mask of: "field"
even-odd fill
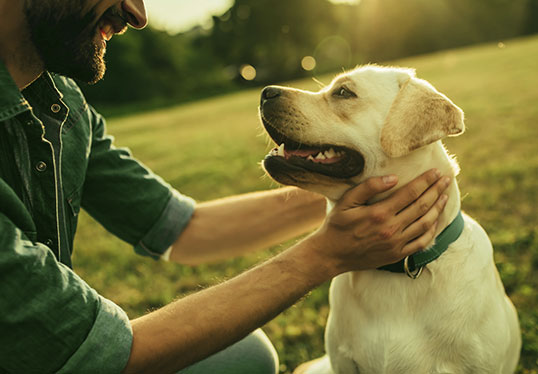
[[[478,220],[489,234],[495,249],[495,259],[508,293],[518,309],[523,337],[523,349],[518,373],[538,373],[538,170],[538,36],[448,51],[391,62],[391,64],[416,68],[418,76],[428,80],[465,111],[467,131],[463,136],[446,140],[449,150],[457,156],[462,172],[458,178],[463,198],[463,209]],[[152,112],[134,114],[129,117],[116,117],[109,120],[109,130],[116,138],[116,144],[129,147],[135,155],[180,191],[200,201],[251,191],[278,187],[262,173],[259,163],[270,147],[257,118],[259,88]],[[102,294],[122,306],[132,318],[159,307],[177,298],[233,276],[286,247],[290,243],[221,264],[192,267],[154,261],[133,255],[130,248],[106,232],[83,213],[79,227],[74,258],[75,270]],[[287,373],[300,363],[323,354],[323,330],[328,311],[327,302],[328,284],[325,284],[264,327],[279,352],[282,373]],[[288,84],[317,91],[318,84],[309,79]],[[329,83],[332,76],[319,77],[323,83]]]

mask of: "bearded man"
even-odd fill
[[[196,205],[135,160],[126,150],[115,148],[105,129],[105,120],[87,103],[73,79],[91,83],[99,81],[105,73],[104,57],[108,39],[125,31],[128,25],[140,30],[147,22],[143,0],[0,0],[0,373],[173,373],[183,369],[182,373],[275,373],[279,366],[273,346],[258,328],[315,287],[341,272],[378,267],[396,261],[420,249],[432,239],[437,218],[444,205],[443,192],[449,181],[432,170],[384,201],[366,207],[366,200],[397,185],[397,176],[376,177],[350,190],[323,222],[324,200],[320,196],[290,188],[242,195]],[[132,321],[120,307],[101,296],[70,269],[78,214],[82,207],[112,233],[131,244],[137,253],[155,258],[164,258],[190,265],[227,258],[271,246],[320,226],[312,235],[263,264],[221,284],[179,300]]]

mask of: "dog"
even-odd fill
[[[262,165],[268,175],[280,184],[293,185],[322,194],[327,198],[329,209],[350,188],[373,176],[396,174],[399,178],[398,185],[368,203],[381,200],[425,171],[435,168],[454,179],[446,191],[449,200],[438,220],[436,238],[426,250],[417,255],[431,258],[408,258],[394,265],[392,270],[380,269],[345,273],[333,278],[329,293],[330,312],[325,332],[326,356],[297,368],[296,373],[316,374],[411,373],[514,373],[519,359],[521,340],[517,312],[506,294],[493,259],[493,249],[487,234],[475,220],[460,212],[460,194],[455,178],[460,168],[443,146],[441,139],[464,133],[463,111],[425,80],[417,78],[413,69],[367,65],[337,76],[330,85],[316,92],[278,86],[268,86],[262,90],[259,112],[264,129],[277,145],[263,160]]]

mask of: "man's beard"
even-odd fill
[[[98,30],[98,22],[96,14],[92,11],[83,14],[81,9],[84,9],[85,1],[75,0],[25,0],[25,13],[29,28],[31,41],[34,45],[42,60],[46,70],[80,80],[92,84],[103,78],[106,68],[104,59],[105,49],[104,43],[96,37]]]

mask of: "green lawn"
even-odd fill
[[[518,309],[523,336],[523,350],[518,373],[538,373],[538,275],[538,140],[538,37],[505,41],[504,45],[490,44],[448,51],[391,62],[391,64],[416,68],[418,76],[428,80],[465,111],[467,131],[464,135],[446,142],[450,151],[456,154],[462,169],[459,179],[464,209],[478,220],[488,232],[495,247],[495,258],[508,293]],[[109,120],[109,132],[115,135],[118,145],[130,147],[135,155],[179,190],[201,201],[232,194],[277,187],[262,172],[259,163],[269,148],[269,143],[258,121],[257,112],[260,89],[256,89],[129,117],[116,118]],[[276,248],[218,265],[191,267],[153,261],[133,255],[130,248],[103,230],[84,213],[79,226],[74,262],[76,271],[101,293],[121,305],[131,317],[135,317],[184,295],[236,275],[284,247]],[[323,333],[327,310],[327,283],[264,327],[275,344],[281,359],[281,372],[290,372],[297,364],[323,354]],[[300,88],[316,90],[318,86],[312,79],[289,83]],[[332,77],[320,77],[321,82],[328,83]]]

